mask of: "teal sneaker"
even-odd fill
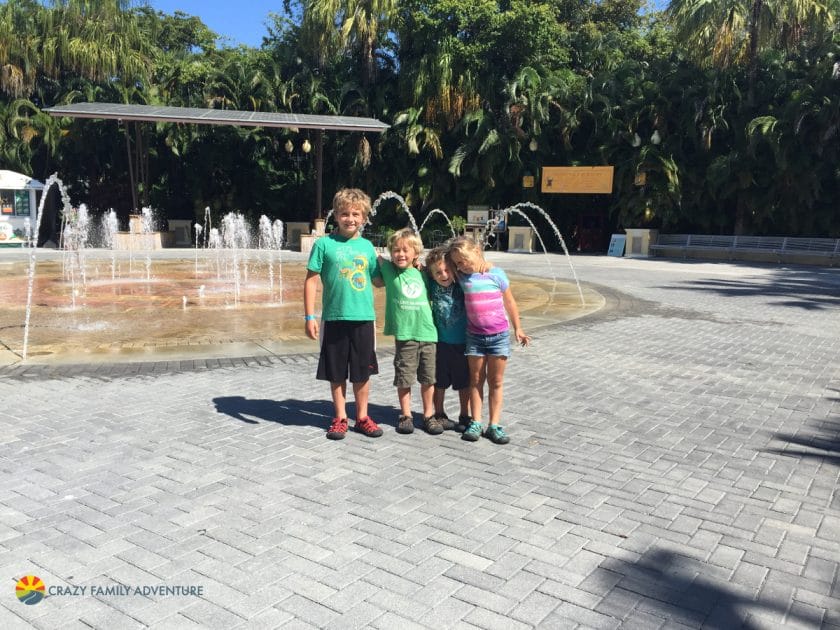
[[[496,444],[506,444],[511,440],[500,425],[489,425],[482,435]]]
[[[469,423],[461,437],[463,441],[464,440],[474,442],[478,440],[482,433],[482,424],[474,420]]]

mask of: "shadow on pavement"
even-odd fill
[[[308,400],[288,399],[284,400],[262,399],[251,399],[240,396],[214,397],[213,402],[218,413],[227,415],[232,418],[248,424],[259,424],[260,421],[275,422],[286,425],[299,426],[311,426],[327,429],[334,412],[332,402],[328,400]],[[394,408],[375,405],[369,405],[369,413],[379,424],[391,424],[390,419],[396,422],[396,412]],[[348,404],[348,413],[355,413],[355,408],[351,400]],[[380,418],[389,420],[389,422],[381,422]]]
[[[814,450],[808,450],[792,448],[772,448],[762,449],[766,452],[795,457],[818,458],[836,466],[840,466],[840,419],[829,419],[819,423],[812,434],[797,434],[777,433],[773,435],[774,439]]]
[[[769,283],[757,282],[752,278],[734,279],[698,280],[684,282],[678,287],[713,292],[722,296],[736,297],[741,296],[764,296],[768,298],[779,298],[772,302],[779,305],[800,308],[806,310],[819,310],[840,307],[840,275],[835,271],[819,269],[810,269],[794,270],[787,268],[777,276],[772,276]]]
[[[725,577],[718,580],[703,576],[699,571],[709,566],[699,560],[654,547],[634,563],[610,559],[600,570],[622,575],[614,588],[625,591],[624,597],[633,596],[642,600],[635,607],[655,617],[666,618],[680,626],[719,630],[754,629],[767,627],[769,617],[777,623],[786,622],[813,628],[820,627],[822,616],[808,611],[787,610],[788,600],[779,601],[769,598],[755,600],[747,596],[748,588],[738,591],[727,584]],[[761,615],[762,619],[750,619],[755,614]]]

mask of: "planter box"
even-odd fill
[[[656,243],[658,236],[658,229],[626,228],[627,239],[625,250],[625,257],[636,258],[643,258],[650,257],[650,245]]]

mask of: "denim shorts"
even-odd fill
[[[469,356],[497,356],[510,357],[511,353],[510,334],[507,330],[499,333],[488,335],[478,335],[467,332],[465,355]]]

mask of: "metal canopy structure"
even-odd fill
[[[316,215],[320,214],[322,209],[321,197],[323,166],[323,132],[327,130],[353,132],[371,132],[380,133],[388,129],[389,125],[373,118],[316,115],[270,112],[255,112],[251,111],[108,103],[77,103],[47,108],[42,110],[54,117],[65,117],[99,119],[112,119],[120,121],[156,122],[286,128],[315,130],[316,206]]]
[[[322,130],[383,132],[390,126],[373,118],[315,115],[269,112],[259,112],[236,110],[229,110],[108,103],[79,103],[48,108],[43,111],[55,117],[114,119],[128,121],[156,121],[178,123],[297,128]]]

